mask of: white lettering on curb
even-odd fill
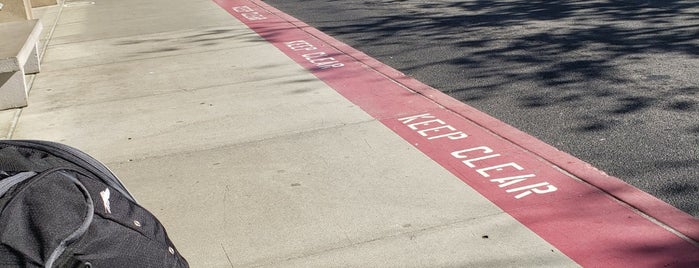
[[[314,52],[316,53],[311,53],[302,55],[306,60],[313,64],[322,69],[332,68],[343,67],[344,65],[332,57],[325,57],[328,55],[324,52]]]
[[[544,194],[554,192],[559,189],[548,182],[538,179],[535,174],[526,171],[524,167],[515,162],[509,161],[499,153],[487,146],[478,146],[461,150],[451,152],[452,157],[459,160],[467,167],[473,170],[483,178],[493,183],[497,183],[498,188],[503,188],[505,193],[513,194],[515,199],[520,199],[533,194]],[[429,113],[400,118],[398,119],[401,123],[428,140],[434,140],[444,138],[454,141],[464,139],[469,137],[469,135],[448,124],[443,120]],[[500,157],[504,160],[495,165],[486,163],[491,163]],[[488,159],[492,160],[482,162],[482,161]]]
[[[297,40],[299,41],[292,41],[283,43],[288,47],[294,51],[308,51],[317,50],[317,47],[314,46],[306,41],[302,40]]]
[[[451,140],[456,140],[466,138],[469,136],[465,133],[457,130],[453,127],[447,124],[443,121],[428,113],[423,114],[397,119],[400,121],[411,129],[416,130],[418,134],[430,140],[442,138],[447,138]]]
[[[467,166],[473,169],[484,178],[496,177],[488,181],[498,184],[499,189],[509,187],[504,191],[507,193],[516,193],[514,199],[520,199],[533,193],[538,194],[543,194],[556,191],[557,187],[547,182],[536,181],[532,182],[527,181],[528,179],[537,180],[536,174],[527,174],[524,167],[514,162],[508,162],[503,164],[480,166],[477,162],[482,160],[494,158],[503,157],[499,154],[495,153],[493,149],[485,146],[476,147],[452,152],[451,154],[454,158],[458,159]],[[516,188],[508,188],[511,186],[516,186]],[[509,174],[504,176],[499,173]],[[518,174],[512,177],[512,173]]]
[[[241,15],[247,19],[252,21],[263,20],[267,19],[266,17],[248,6],[237,6],[232,8],[236,13],[240,13]]]
[[[295,41],[285,42],[284,44],[293,51],[299,51],[303,52],[310,51],[315,51],[310,53],[300,54],[304,59],[318,68],[321,69],[339,68],[345,65],[335,58],[331,56],[326,52],[320,51],[316,51],[319,49],[308,41],[302,40],[297,40]]]

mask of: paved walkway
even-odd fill
[[[699,227],[698,220],[619,181],[566,154],[450,98],[258,1],[218,0],[97,0],[93,1],[66,1],[63,5],[36,9],[46,28],[42,72],[33,78],[27,109],[0,111],[0,136],[17,139],[43,139],[61,142],[83,149],[111,167],[141,203],[161,219],[178,249],[195,267],[699,267]]]

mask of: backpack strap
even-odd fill
[[[1,180],[0,181],[0,197],[4,195],[10,188],[36,175],[38,173],[31,171],[27,171],[29,172],[22,172],[6,178]]]
[[[67,257],[64,257],[65,259],[62,263],[57,265],[58,268],[91,268],[93,267],[91,263],[77,259],[73,254],[68,254]]]
[[[59,172],[78,186],[79,190],[83,193],[88,209],[85,215],[82,225],[77,229],[70,235],[60,242],[60,243],[52,253],[46,262],[45,265],[46,268],[52,268],[54,264],[61,256],[70,244],[79,239],[88,229],[93,220],[94,212],[94,206],[93,201],[88,191],[82,183],[73,175],[63,170]]]

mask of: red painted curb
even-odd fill
[[[213,0],[218,4],[327,84],[395,132],[571,258],[584,266],[683,267],[699,267],[699,220],[654,197],[600,171],[578,159],[409,77],[260,1],[252,0]]]
[[[459,101],[398,71],[351,47],[288,15],[264,3],[259,3],[260,6],[308,33],[377,71],[394,80],[407,88],[417,92],[452,111],[488,129],[494,133],[530,151],[596,187],[667,225],[694,240],[699,242],[699,220],[684,212],[614,177],[608,175],[589,164],[544,142],[505,123]]]

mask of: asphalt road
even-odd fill
[[[343,0],[266,0],[269,4],[409,75],[587,162],[653,195],[694,216],[699,218],[699,1],[616,1],[513,0],[435,1],[389,0],[353,1]]]

